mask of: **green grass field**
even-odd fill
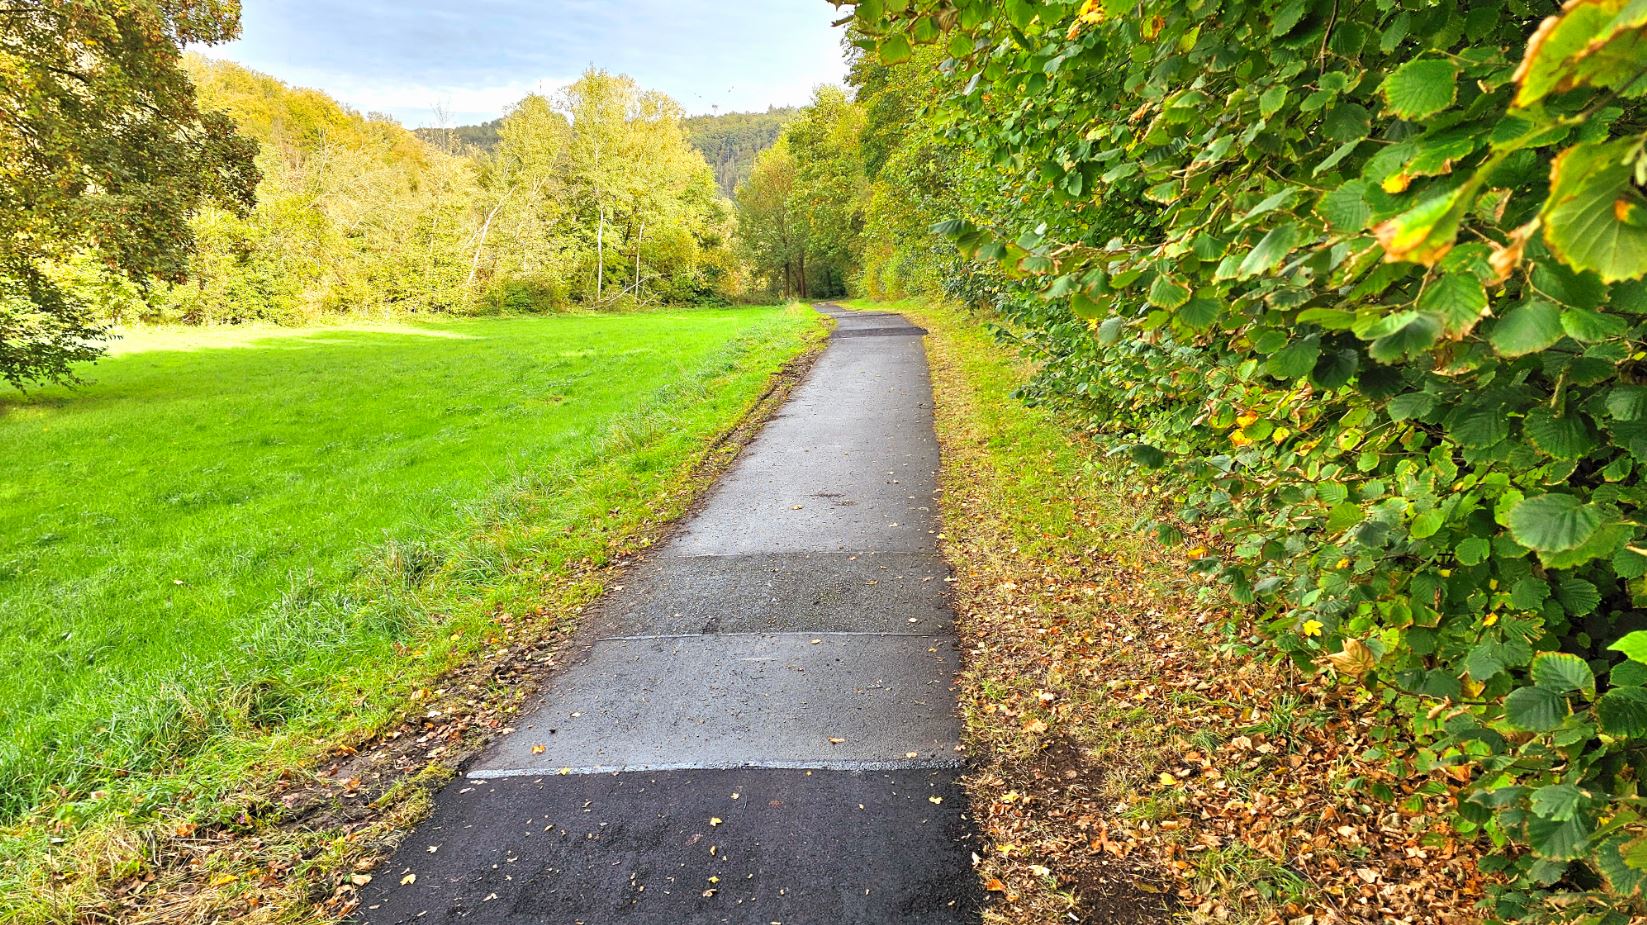
[[[711,439],[745,411],[817,324],[810,312],[770,308],[469,320],[356,327],[139,331],[129,336],[75,388],[0,394],[0,755],[0,821],[48,811],[59,819],[132,812],[221,787],[267,755],[273,741],[324,739],[342,727],[367,727],[396,708],[394,693],[451,663],[454,620],[480,620],[540,579],[606,550],[609,538],[648,516],[648,504],[679,480]]]

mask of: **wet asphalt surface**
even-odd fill
[[[420,923],[727,925],[956,925],[979,922],[980,890],[971,868],[970,821],[958,778],[959,730],[952,685],[957,663],[943,564],[936,547],[936,443],[922,331],[896,315],[825,308],[840,321],[830,343],[805,380],[671,541],[629,572],[589,614],[592,643],[551,681],[515,725],[437,796],[435,809],[363,889],[359,920],[369,925]]]

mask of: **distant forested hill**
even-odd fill
[[[499,129],[503,123],[503,117],[482,124],[462,126],[450,129],[438,128],[415,128],[414,133],[425,141],[451,153],[456,153],[466,147],[472,146],[486,152],[492,151],[499,142]]]
[[[765,113],[734,113],[687,118],[684,123],[690,141],[704,156],[714,170],[717,182],[723,194],[731,199],[738,184],[748,177],[757,154],[774,144],[784,125],[794,118],[798,111],[795,107],[770,108]]]
[[[764,112],[727,114],[691,117],[683,121],[690,143],[701,152],[713,169],[716,181],[723,195],[733,199],[737,185],[749,176],[756,156],[774,144],[783,127],[795,117],[798,111],[796,107],[774,107]],[[458,153],[470,147],[489,153],[497,146],[503,118],[476,125],[460,126],[452,129],[420,128],[414,130],[418,137],[449,153]]]

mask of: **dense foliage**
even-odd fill
[[[859,258],[865,181],[861,150],[865,111],[838,86],[820,86],[812,99],[784,129],[777,144],[758,155],[748,179],[738,187],[738,236],[741,249],[754,274],[766,281],[770,291],[803,298],[837,296],[847,292]]]
[[[907,144],[964,149],[931,189],[960,215],[943,227],[976,264],[951,290],[996,301],[1045,365],[1031,398],[1065,405],[1158,479],[1185,519],[1216,538],[1198,566],[1263,616],[1274,643],[1302,664],[1361,682],[1358,702],[1392,770],[1458,793],[1453,830],[1493,843],[1503,878],[1493,915],[1620,921],[1641,910],[1647,853],[1641,769],[1647,766],[1647,549],[1638,510],[1647,502],[1647,390],[1640,365],[1647,354],[1647,200],[1643,200],[1647,5],[1639,0],[1573,0],[1555,15],[1517,0],[1215,2],[864,0],[855,19],[887,65],[921,54],[940,60],[933,126]],[[872,267],[922,245],[900,235],[922,211],[887,199],[870,219]]]
[[[732,207],[717,195],[709,167],[685,140],[679,108],[664,95],[643,91],[627,78],[592,70],[553,99],[533,95],[519,102],[499,124],[493,150],[431,144],[388,118],[355,114],[319,91],[295,88],[229,62],[190,56],[183,61],[203,108],[216,112],[256,146],[256,207],[249,210],[207,206],[183,227],[197,244],[185,279],[143,279],[140,287],[85,260],[68,260],[58,272],[92,317],[124,321],[241,322],[255,319],[293,324],[327,314],[552,310],[573,304],[720,300],[739,281],[731,248]]]
[[[132,0],[15,0],[0,11],[0,378],[14,384],[67,378],[71,362],[91,358],[102,330],[92,305],[65,276],[67,263],[93,262],[115,278],[133,281],[182,279],[194,241],[190,219],[205,202],[216,202],[232,212],[248,209],[257,179],[250,145],[217,113],[201,111],[181,61],[183,43],[211,44],[234,38],[240,25],[238,0]]]

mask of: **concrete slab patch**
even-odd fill
[[[588,657],[564,671],[545,695],[545,700],[519,719],[514,733],[498,742],[470,770],[470,775],[553,773],[566,768],[582,773],[654,768],[811,767],[900,766],[957,762],[959,730],[951,686],[959,663],[952,642],[940,637],[822,634],[694,636],[606,640],[596,643]]]
[[[899,327],[882,327],[870,328],[866,327],[854,328],[844,328],[835,332],[834,337],[900,336],[922,336],[929,332],[924,329],[912,326],[901,326]]]
[[[464,785],[443,795],[433,815],[361,891],[368,925],[573,923],[653,925],[784,923],[791,925],[950,925],[977,921],[982,898],[971,866],[964,794],[947,771],[853,772],[740,770],[521,779]]]
[[[801,553],[723,557],[656,557],[636,566],[589,617],[601,636],[672,635],[698,633],[848,632],[947,633],[952,617],[946,602],[947,566],[935,552],[917,553]]]
[[[793,395],[784,413],[772,421],[722,480],[704,506],[667,547],[667,554],[689,556],[806,552],[927,552],[935,549],[937,444],[932,430],[930,389],[921,345],[911,338],[863,338],[832,346],[817,363],[810,378]]]

